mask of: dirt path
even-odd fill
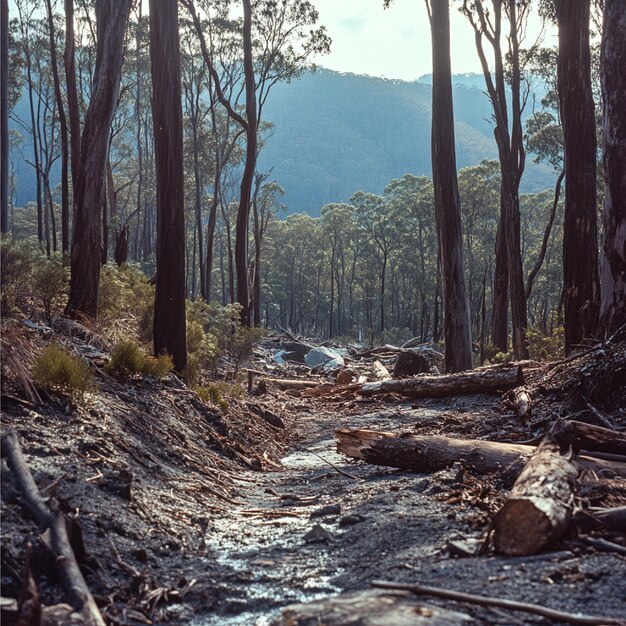
[[[355,408],[346,416],[327,406],[298,405],[296,430],[301,440],[282,460],[283,470],[265,474],[245,473],[253,482],[244,495],[244,502],[207,527],[206,543],[213,557],[219,591],[213,615],[193,618],[194,626],[241,625],[273,625],[284,605],[331,596],[346,590],[366,589],[371,580],[378,578],[427,584],[538,603],[563,610],[619,616],[626,613],[626,560],[612,554],[581,554],[569,545],[558,546],[555,553],[528,558],[477,557],[456,559],[450,557],[449,542],[469,536],[479,536],[485,528],[485,513],[476,507],[459,504],[459,491],[483,488],[455,469],[428,476],[351,463],[334,451],[333,429],[337,427],[371,427],[383,430],[412,430],[418,425],[429,430],[454,414],[462,417],[470,409],[476,412],[492,407],[493,399],[467,398],[453,404],[428,402],[418,407],[409,404]],[[549,624],[546,620],[526,616],[514,617],[486,609],[461,608],[485,624]],[[356,480],[340,473],[325,460],[354,476]]]

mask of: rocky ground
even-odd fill
[[[533,440],[553,414],[572,412],[566,378],[574,374],[561,368],[543,386],[545,405],[524,425],[498,395],[464,396],[434,400],[368,399],[355,394],[336,401],[283,392],[268,385],[264,394],[232,402],[227,412],[205,403],[172,374],[163,382],[141,375],[123,384],[108,378],[98,365],[104,349],[94,349],[92,338],[66,332],[63,340],[90,360],[97,375],[98,390],[77,403],[52,395],[30,400],[15,372],[4,371],[1,429],[15,429],[40,492],[58,499],[74,531],[74,543],[85,577],[106,621],[113,624],[280,625],[285,606],[367,588],[373,579],[412,582],[544,605],[560,610],[620,618],[626,615],[626,557],[616,552],[602,552],[582,542],[576,529],[546,552],[530,557],[501,557],[490,551],[471,557],[472,538],[485,538],[491,516],[507,494],[498,475],[478,476],[459,464],[435,474],[417,474],[351,461],[336,452],[333,430],[340,427],[441,434],[509,441]],[[22,499],[15,478],[2,461],[2,597],[18,598],[27,554],[45,606],[64,601],[54,563]],[[593,396],[597,379],[583,371],[586,363],[605,368],[606,356],[592,354],[583,365],[577,364],[576,388],[620,430],[626,426],[625,410],[606,392]],[[481,624],[551,624],[550,619],[431,598],[428,603],[460,611]],[[613,506],[626,504],[624,481],[606,479],[601,489],[585,494],[578,505]],[[12,341],[24,361],[49,339],[16,330]],[[626,535],[615,533],[609,539],[624,547]],[[3,366],[12,361],[7,343],[3,347]],[[2,614],[9,624],[11,606]],[[620,382],[610,379],[609,391]],[[613,365],[606,375],[621,371]]]

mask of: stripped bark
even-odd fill
[[[337,451],[355,459],[360,459],[372,464],[398,468],[423,473],[432,473],[446,468],[459,461],[479,473],[499,472],[506,486],[512,486],[528,460],[537,449],[533,446],[520,444],[502,443],[480,440],[451,438],[440,436],[422,436],[409,433],[401,434],[363,429],[357,430],[339,429],[334,432],[337,439]],[[608,473],[620,477],[626,477],[626,463],[592,457],[589,453],[578,457],[578,462],[581,470],[590,470],[591,475]]]

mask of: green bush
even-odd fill
[[[69,269],[63,266],[60,256],[56,256],[51,258],[43,258],[33,270],[32,278],[33,280],[33,295],[42,307],[47,322],[51,325],[53,316],[60,315],[66,302],[69,291]]]
[[[558,359],[564,356],[564,329],[561,327],[556,328],[552,335],[546,335],[539,329],[535,327],[531,327],[527,329],[527,337],[529,348],[529,357],[534,360],[545,361],[549,361]]]
[[[110,332],[122,336],[134,335],[141,341],[150,341],[152,337],[152,328],[154,297],[154,288],[140,269],[132,265],[120,267],[108,264],[102,267],[99,286],[99,320],[102,325],[109,328]]]
[[[93,389],[93,375],[84,361],[74,356],[58,344],[51,344],[43,349],[34,364],[32,372],[35,383],[41,387],[53,391],[57,391],[71,395],[81,395]]]
[[[147,374],[161,378],[165,377],[173,368],[173,363],[170,355],[163,355],[155,358],[147,355],[137,343],[132,340],[124,340],[119,342],[114,346],[109,363],[104,368],[107,373],[123,382],[136,374]]]
[[[216,381],[210,384],[203,386],[197,386],[194,388],[196,392],[201,399],[218,407],[223,411],[227,411],[229,407],[229,400],[244,398],[246,394],[245,389],[239,385]]]

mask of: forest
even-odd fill
[[[2,619],[8,624],[255,624],[259,626],[555,623],[624,624],[623,588],[626,522],[626,6],[621,0],[428,0],[416,3],[415,19],[427,23],[433,71],[414,84],[324,70],[334,42],[313,0],[1,0],[1,151],[2,511]],[[472,38],[479,73],[457,77],[450,53],[457,21],[459,15]],[[393,0],[378,0],[379,12],[399,10]]]

